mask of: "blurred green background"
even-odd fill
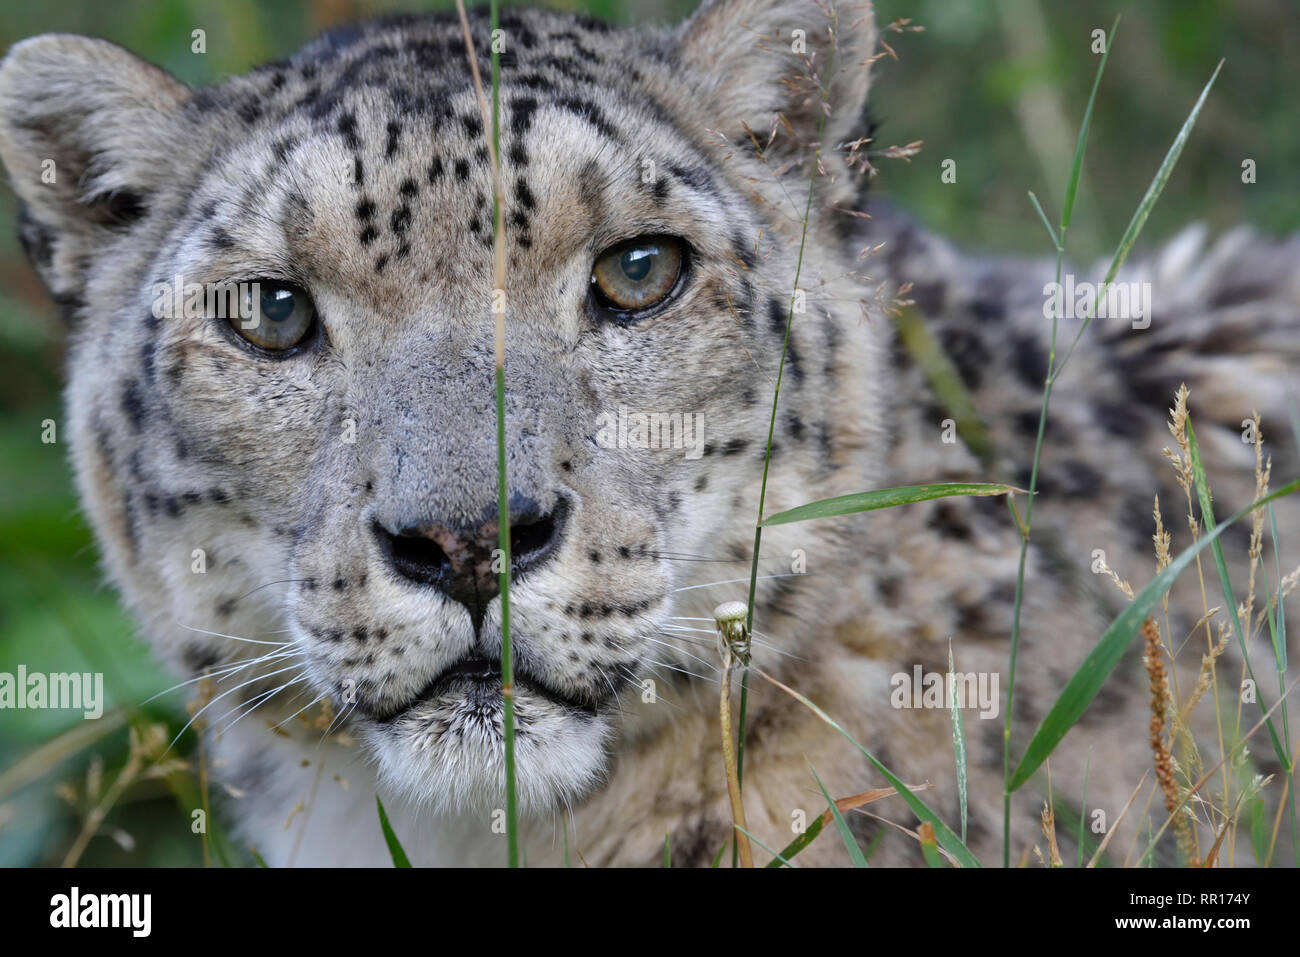
[[[1090,33],[1124,15],[1098,100],[1070,246],[1074,257],[1089,259],[1111,250],[1189,109],[1220,58],[1228,60],[1176,171],[1143,234],[1155,242],[1197,219],[1217,230],[1244,221],[1277,235],[1300,227],[1300,121],[1300,29],[1295,0],[1156,0],[1139,3],[1014,0],[882,0],[875,5],[882,26],[905,16],[925,31],[882,34],[897,55],[878,62],[873,98],[878,147],[923,140],[923,151],[909,162],[882,159],[874,193],[894,199],[932,227],[969,246],[991,251],[1047,253],[1046,236],[1024,193],[1034,188],[1049,211],[1058,211],[1075,135],[1097,62]],[[15,241],[13,195],[5,186],[0,197],[0,671],[103,671],[109,703],[132,707],[132,722],[165,722],[169,739],[185,720],[176,694],[139,709],[139,703],[171,683],[154,665],[98,573],[93,540],[77,509],[64,445],[41,443],[42,420],[60,421],[62,325]],[[129,47],[192,83],[206,83],[291,52],[323,27],[385,11],[451,8],[451,4],[362,0],[64,0],[54,3],[6,4],[0,11],[0,47],[42,32],[63,31],[102,36]],[[58,864],[74,845],[88,807],[100,802],[128,757],[127,731],[121,718],[86,723],[59,711],[0,711],[0,865]],[[107,823],[79,857],[83,865],[201,864],[204,851],[188,825],[197,787],[192,773],[179,771],[134,782],[113,800]],[[581,9],[617,24],[674,23],[695,7],[693,0],[560,0],[552,8]],[[190,32],[200,27],[207,31],[207,54],[190,53]],[[957,162],[957,183],[941,183],[940,163],[949,157]],[[1248,157],[1257,163],[1257,184],[1242,185],[1241,164]],[[248,863],[245,853],[225,848],[230,861]],[[185,738],[178,751],[185,758],[193,741]],[[211,852],[222,861],[220,839]]]

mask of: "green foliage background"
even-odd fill
[[[1077,126],[1095,67],[1090,31],[1107,27],[1117,12],[1124,17],[1098,100],[1071,247],[1086,262],[1112,248],[1183,118],[1220,57],[1228,60],[1182,161],[1145,231],[1149,241],[1166,238],[1187,223],[1202,219],[1216,231],[1244,221],[1278,235],[1300,227],[1300,128],[1296,111],[1300,96],[1300,18],[1293,0],[1160,0],[1136,3],[1029,0],[881,0],[875,5],[881,25],[906,16],[926,31],[882,34],[898,56],[878,62],[873,98],[878,147],[923,140],[922,152],[909,162],[884,159],[874,189],[965,245],[989,251],[1046,253],[1046,238],[1024,194],[1032,187],[1050,210],[1058,207]],[[42,421],[63,422],[60,400],[63,327],[15,241],[13,196],[0,189],[0,645],[0,671],[103,671],[109,703],[132,708],[172,682],[154,665],[98,572],[94,544],[78,511],[64,443],[41,444]],[[448,9],[452,4],[366,0],[65,0],[54,3],[7,3],[0,11],[0,48],[44,31],[101,35],[134,50],[191,83],[208,83],[291,51],[329,25],[393,10]],[[0,711],[0,866],[59,863],[78,830],[78,816],[55,786],[84,779],[91,753],[101,754],[109,780],[125,759],[127,733],[120,729],[60,760],[42,760],[41,747],[82,722],[62,711]],[[201,862],[200,845],[189,828],[191,803],[159,779],[133,787],[112,813],[108,829],[135,839],[94,838],[82,864],[168,865]],[[580,9],[619,24],[674,23],[691,11],[692,0],[560,0],[552,8]],[[184,720],[183,702],[175,694],[136,713],[178,729]],[[40,761],[41,776],[16,791],[5,786],[20,761]],[[1256,161],[1258,183],[1242,185],[1240,168],[1247,157]],[[206,30],[207,54],[190,53],[191,30]],[[957,183],[940,182],[940,163],[956,160]]]

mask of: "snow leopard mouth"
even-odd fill
[[[434,702],[441,698],[457,698],[479,709],[498,709],[502,704],[501,661],[471,653],[444,669],[407,701],[371,716],[380,724],[390,723],[422,705]],[[591,716],[596,716],[600,701],[566,696],[515,665],[513,678],[516,689],[539,696],[565,709]]]

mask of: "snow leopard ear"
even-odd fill
[[[747,129],[765,148],[775,128],[774,148],[783,152],[817,142],[818,128],[825,110],[822,143],[829,148],[863,134],[869,82],[869,65],[877,41],[872,5],[832,0],[708,0],[676,32],[683,60],[696,73],[712,129],[721,130],[732,143],[748,140]]]
[[[17,43],[0,64],[0,154],[14,190],[23,205],[19,236],[43,281],[66,311],[79,299],[88,261],[113,232],[128,226],[144,214],[157,183],[168,175],[168,149],[176,149],[172,118],[190,95],[189,89],[168,74],[111,42],[73,35],[47,34]]]

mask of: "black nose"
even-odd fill
[[[499,547],[498,522],[493,520],[471,528],[439,523],[399,526],[395,531],[376,521],[373,527],[382,552],[393,570],[407,580],[435,588],[469,610],[476,634],[480,629],[487,606],[498,593],[500,564],[494,561],[494,553]],[[515,577],[544,563],[557,549],[568,512],[567,498],[559,497],[554,508],[545,513],[532,502],[510,510],[511,577]]]

